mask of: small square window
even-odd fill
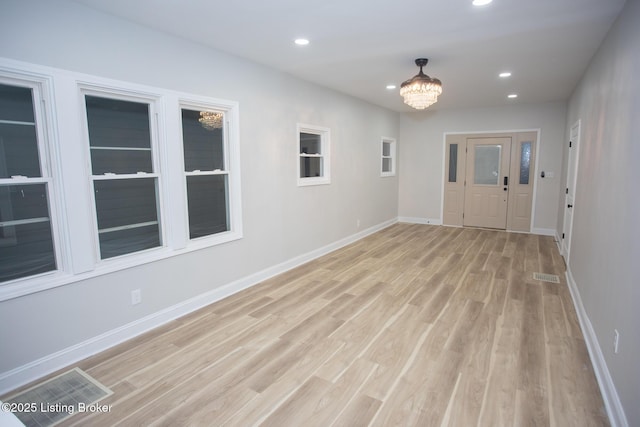
[[[395,176],[396,150],[396,140],[392,138],[382,138],[381,143],[381,177]]]
[[[297,130],[298,142],[298,186],[330,184],[330,131],[326,128],[315,126],[298,124]]]

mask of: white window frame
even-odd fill
[[[49,106],[53,104],[53,82],[51,77],[44,75],[11,68],[0,67],[0,82],[7,85],[26,87],[32,90],[33,104],[41,177],[34,178],[20,177],[14,177],[0,180],[4,184],[16,185],[25,184],[45,184],[47,189],[49,217],[53,242],[54,257],[57,267],[53,270],[0,283],[0,301],[35,292],[48,288],[52,279],[62,277],[69,268],[69,255],[65,249],[65,237],[64,216],[58,188],[61,178],[60,172],[56,123],[53,110]]]
[[[180,129],[181,155],[181,162],[180,166],[183,173],[184,197],[185,231],[188,242],[186,248],[195,249],[213,246],[242,238],[242,219],[240,173],[239,122],[238,103],[216,99],[191,97],[191,98],[179,98]],[[182,109],[218,112],[223,113],[224,133],[223,133],[224,171],[185,171],[184,154],[184,145],[182,129]],[[227,211],[229,230],[218,233],[191,239],[189,235],[187,181],[187,176],[202,176],[204,175],[227,175]]]
[[[160,124],[157,116],[162,112],[160,95],[121,89],[106,86],[90,84],[79,84],[82,116],[83,135],[85,140],[86,155],[91,204],[95,261],[98,268],[111,264],[115,264],[138,257],[143,259],[151,253],[167,249],[167,240],[166,231],[163,223],[165,216],[163,205],[164,190],[163,186],[160,153],[160,146],[165,145],[160,140],[163,133],[159,129]],[[124,101],[145,103],[149,105],[150,146],[152,157],[153,173],[146,173],[106,175],[92,175],[91,151],[86,106],[86,95]],[[94,185],[96,181],[107,180],[120,180],[138,179],[142,178],[155,178],[156,196],[156,207],[160,246],[107,258],[101,258],[99,235],[100,231],[98,227]]]
[[[380,165],[381,169],[381,177],[391,177],[396,175],[396,150],[397,144],[395,138],[386,137],[382,137],[380,147],[381,161]],[[391,164],[391,171],[384,171],[384,163],[385,159],[390,160]],[[389,156],[384,156],[384,145],[389,143],[390,149]]]
[[[330,142],[330,129],[326,127],[298,123],[296,129],[296,139],[297,143],[296,148],[297,180],[298,186],[302,186],[323,185],[330,184],[331,180],[330,176],[331,169],[330,161],[331,157]],[[306,157],[320,157],[322,160],[322,175],[317,177],[301,177],[301,168],[300,166],[301,160]],[[320,136],[320,154],[306,154],[300,153],[300,133],[316,134]]]
[[[116,80],[3,58],[0,58],[0,79],[9,84],[14,84],[9,79],[39,86],[41,98],[34,105],[36,120],[40,122],[38,138],[42,176],[49,180],[49,205],[56,260],[56,270],[0,283],[0,302],[176,256],[242,238],[242,213],[241,209],[239,111],[238,102],[199,96],[189,93]],[[121,100],[148,103],[154,173],[158,175],[156,187],[162,246],[100,260],[96,210],[92,182],[92,173],[85,100],[85,94]],[[189,236],[186,192],[180,110],[181,102],[187,107],[201,105],[225,111],[228,148],[226,154],[229,173],[228,203],[230,215],[230,231],[191,240]]]

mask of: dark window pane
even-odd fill
[[[520,163],[520,169],[519,184],[524,185],[528,185],[529,183],[530,170],[531,150],[532,142],[524,142],[521,144]]]
[[[161,244],[158,223],[156,188],[156,180],[152,178],[138,178],[134,179],[95,181],[94,186],[96,207],[102,259],[155,247]]]
[[[321,154],[321,135],[300,132],[300,154]]]
[[[156,223],[151,225],[122,230],[118,230],[105,233],[100,233],[100,248],[101,258],[105,259],[156,247],[160,246],[159,233],[159,227]]]
[[[323,176],[322,163],[322,157],[300,157],[300,178],[315,177],[319,177]]]
[[[91,149],[92,174],[97,175],[101,175],[105,173],[125,174],[130,173],[145,172],[149,173],[153,171],[152,160],[150,151],[113,150],[95,149]]]
[[[224,170],[223,128],[206,128],[200,121],[200,112],[192,110],[182,109],[182,124],[184,149],[185,171],[190,171],[199,170],[203,171]]]
[[[382,161],[382,171],[385,172],[391,172],[392,170],[392,159],[388,158],[383,158]]]
[[[0,84],[0,120],[27,122],[33,123],[35,121],[34,117],[32,91],[30,88],[19,87]]]
[[[458,144],[450,144],[449,163],[449,171],[448,182],[457,182],[457,164],[458,158],[457,160],[458,150]]]
[[[45,184],[34,184],[32,185],[16,185],[0,186],[0,222],[30,219],[37,218],[49,218],[48,202],[48,198]]]
[[[227,175],[200,175],[200,176],[187,176],[188,205],[190,238],[195,238],[223,232],[229,230],[227,202],[228,185],[227,180]]]
[[[0,282],[11,280],[55,270],[56,266],[51,226],[48,208],[48,198],[45,184],[35,184],[33,185],[20,185],[0,186]]]
[[[386,157],[392,156],[391,155],[391,143],[385,142],[383,142],[383,151],[382,155]]]
[[[0,226],[0,282],[12,280],[56,270],[56,265],[50,221],[46,221],[10,226]]]
[[[32,93],[31,89],[0,84],[0,121],[4,121],[0,126],[0,178],[8,178],[12,176],[19,175],[30,177],[37,177],[41,176],[36,130],[34,120]],[[23,123],[6,123],[15,121]]]
[[[107,172],[122,173],[153,172],[149,120],[149,105],[144,103],[109,99],[86,95],[87,116],[92,162],[92,174],[99,175]]]

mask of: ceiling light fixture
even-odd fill
[[[475,6],[482,6],[490,4],[493,0],[473,0],[472,3]]]
[[[513,98],[511,99],[516,98],[519,96],[517,94],[513,93],[514,94],[510,94],[509,93],[508,98]]]
[[[204,128],[208,130],[221,129],[223,125],[223,113],[206,111],[201,111],[199,121]]]
[[[309,39],[299,38],[294,41],[294,43],[297,45],[301,46],[305,46],[309,44]]]
[[[420,67],[420,72],[412,78],[402,83],[400,91],[400,95],[404,98],[404,103],[416,109],[420,110],[424,109],[437,102],[437,98],[442,92],[442,84],[440,80],[436,78],[432,78],[422,72],[422,68],[428,63],[428,59],[424,58],[419,58],[415,60],[415,64]]]
[[[396,85],[392,84],[390,84],[386,86],[386,89],[391,90],[396,89]]]
[[[502,78],[506,78],[511,76],[511,72],[503,72],[499,74],[499,77]]]

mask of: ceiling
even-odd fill
[[[477,7],[465,0],[280,0],[75,0],[80,3],[143,25],[243,57],[315,83],[399,112],[416,111],[403,104],[398,92],[401,83],[419,72],[413,61],[419,57],[430,58],[424,73],[443,81],[443,93],[436,104],[427,109],[484,107],[518,103],[536,103],[567,100],[624,3],[624,0],[495,0],[487,6]],[[299,37],[310,39],[309,46],[297,46],[292,42]],[[497,77],[502,71],[511,71],[512,77],[504,79]],[[507,99],[509,93],[518,93],[518,99]],[[395,84],[397,89],[386,89],[387,84]]]

